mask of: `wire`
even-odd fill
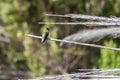
[[[97,69],[93,70],[95,69],[88,69],[92,71],[85,72],[87,71],[87,69],[83,69],[86,71],[84,72],[74,73],[69,74],[67,73],[61,75],[57,75],[49,76],[51,75],[47,76],[44,76],[35,78],[35,79],[44,80],[49,80],[53,79],[54,80],[76,80],[87,79],[88,80],[90,77],[91,79],[90,80],[98,80],[98,79],[102,80],[100,79],[105,80],[103,79],[107,80],[105,79],[109,80],[107,79],[113,79],[111,80],[115,79],[119,80],[120,78],[119,73],[118,73],[120,70],[120,69],[114,70],[116,69],[110,69],[110,71],[109,71],[105,69],[101,69],[101,71],[99,68],[100,72],[95,74],[93,74],[92,73],[93,72],[94,73],[94,72],[98,72],[98,70]],[[84,73],[88,73],[88,72],[92,72],[91,73],[91,74],[86,74]],[[103,74],[103,71],[107,73],[105,74]],[[119,74],[116,74],[117,73]]]
[[[81,25],[94,26],[120,26],[120,22],[38,22],[38,24],[51,24],[64,25]]]
[[[48,40],[58,41],[59,42],[70,43],[80,45],[93,47],[102,48],[112,50],[120,51],[120,48],[114,48],[106,46],[99,45],[93,44],[83,43],[70,41],[57,39],[53,38],[49,38]],[[29,34],[25,34],[25,36],[27,36],[41,39],[43,38],[40,36],[33,35]]]
[[[108,18],[110,17],[101,17],[88,15],[78,14],[67,14],[63,15],[53,14],[46,14],[47,16],[60,17],[64,17],[77,18],[85,19],[90,20],[94,20],[101,21],[114,22],[120,22],[120,18],[114,17]]]

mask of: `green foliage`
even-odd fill
[[[120,59],[119,61],[120,56],[120,52],[118,51],[111,50],[107,50],[101,49],[101,63],[100,68],[120,68],[120,62],[119,64]],[[116,43],[111,40],[112,41],[107,42],[107,40],[104,44],[107,46],[117,47]]]
[[[92,60],[92,64],[93,63],[95,68],[120,68],[120,62],[119,64],[120,58],[120,52],[119,51],[109,50],[105,49],[101,49],[101,57],[100,58],[96,58],[96,57]],[[104,45],[107,46],[117,47],[116,43],[112,40],[108,41],[106,41],[105,40]],[[94,60],[94,61],[93,62],[93,60]]]

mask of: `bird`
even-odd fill
[[[44,43],[48,38],[49,32],[49,28],[46,28],[45,32],[42,36],[42,38],[41,42]]]

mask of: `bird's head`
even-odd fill
[[[45,28],[48,30],[49,30],[49,28]]]
[[[46,28],[46,32],[49,32],[49,28]]]

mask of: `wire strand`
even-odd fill
[[[53,14],[46,14],[47,16],[60,17],[64,17],[77,18],[85,19],[89,20],[93,20],[102,21],[115,22],[120,22],[120,18],[114,17],[108,18],[110,17],[101,17],[88,15],[78,14],[67,14],[63,15]]]
[[[114,48],[106,46],[99,45],[93,44],[83,43],[70,41],[57,39],[53,38],[49,38],[48,40],[51,40],[59,42],[70,43],[79,45],[86,46],[94,47],[107,49],[112,50],[120,51],[120,48]],[[40,36],[33,35],[29,34],[25,34],[25,36],[27,36],[41,39],[43,38]]]
[[[120,26],[120,22],[38,22],[38,24],[50,24],[63,25],[80,25],[93,26]]]

